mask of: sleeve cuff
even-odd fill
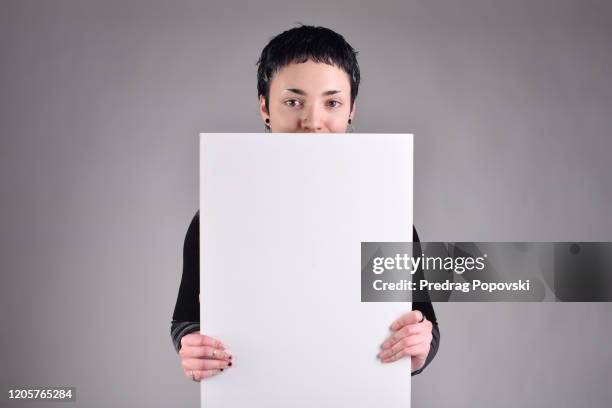
[[[180,351],[181,345],[181,341],[182,337],[186,335],[200,330],[200,326],[199,322],[179,321],[172,321],[171,330],[171,338],[175,349],[177,353]]]

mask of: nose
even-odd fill
[[[315,105],[311,105],[305,112],[305,116],[301,120],[301,126],[303,130],[310,132],[319,132],[323,130],[323,118],[324,112],[321,112],[320,108]]]

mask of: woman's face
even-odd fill
[[[350,101],[351,89],[350,81],[347,73],[338,67],[309,60],[304,63],[293,63],[284,67],[274,75],[270,83],[269,100],[269,113],[266,109],[264,97],[260,95],[260,113],[264,122],[268,118],[272,132],[284,132],[288,133],[301,132],[334,133],[343,133],[347,131],[348,120],[353,118],[355,105],[351,111]]]

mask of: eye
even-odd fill
[[[337,108],[341,106],[343,104],[340,101],[336,100],[331,100],[329,101],[328,101],[327,105],[332,108]]]
[[[302,103],[300,100],[296,99],[289,99],[284,102],[284,104],[292,108],[299,107],[303,104]]]

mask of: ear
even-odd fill
[[[259,100],[259,111],[263,121],[265,124],[266,119],[270,118],[269,117],[269,114],[266,108],[265,101],[265,97],[260,95]]]
[[[353,104],[351,111],[349,115],[349,119],[354,120],[354,118],[356,107],[356,100]]]

